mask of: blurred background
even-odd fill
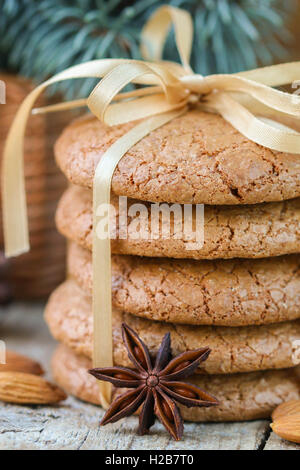
[[[140,58],[139,47],[141,28],[154,9],[166,3],[186,9],[192,13],[195,32],[191,65],[195,71],[203,74],[236,72],[264,65],[300,59],[300,2],[295,0],[177,0],[166,2],[153,0],[122,1],[118,0],[0,0],[0,79],[6,84],[6,104],[0,104],[0,156],[7,132],[20,103],[33,87],[48,77],[72,65],[93,59],[108,58]],[[13,299],[43,299],[65,278],[65,248],[63,239],[57,234],[54,224],[54,215],[56,204],[66,184],[64,178],[56,168],[53,156],[53,143],[63,128],[74,116],[69,111],[41,116],[35,116],[30,119],[25,140],[25,167],[27,198],[29,210],[31,252],[11,260],[4,260],[2,229],[0,235],[0,303],[4,304]],[[83,82],[78,80],[55,87],[40,101],[40,105],[61,100],[64,96],[68,99],[86,96],[95,83],[91,80]],[[171,31],[165,50],[165,58],[178,60]]]

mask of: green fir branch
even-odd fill
[[[276,59],[285,60],[286,51],[282,44],[290,39],[288,31],[284,26],[286,20],[295,7],[295,2],[291,0],[283,2],[279,0],[173,0],[166,2],[155,0],[122,1],[114,0],[2,0],[0,20],[0,67],[12,70],[33,78],[38,82],[68,67],[88,60],[106,58],[140,58],[139,48],[141,27],[152,12],[159,6],[166,3],[186,9],[191,12],[194,22],[194,40],[192,56],[192,66],[195,71],[202,74],[235,72],[271,63]],[[94,85],[94,80],[77,80],[72,82],[66,82],[55,87],[52,91],[63,90],[68,98],[86,95]],[[175,48],[173,34],[169,35],[165,50],[165,57],[172,60],[178,60],[178,55]]]

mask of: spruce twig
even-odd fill
[[[108,57],[140,58],[139,44],[141,27],[154,9],[167,2],[156,0],[123,1],[117,0],[2,0],[3,5],[0,17],[0,67],[19,72],[24,75],[34,78],[39,82],[69,66],[89,60]],[[195,71],[203,74],[235,72],[271,63],[276,59],[282,60],[286,58],[286,51],[282,44],[289,40],[288,30],[284,26],[286,20],[296,6],[294,0],[281,1],[277,0],[170,0],[169,4],[187,9],[193,15],[195,31],[192,58],[192,66]],[[86,95],[94,84],[94,80],[76,80],[53,87],[52,91],[63,90],[69,99]],[[170,34],[165,50],[165,57],[172,60],[179,60],[175,50],[173,34]]]

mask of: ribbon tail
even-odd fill
[[[5,256],[16,256],[29,251],[29,240],[26,201],[24,174],[23,151],[23,145],[26,123],[33,104],[35,100],[42,90],[42,88],[38,87],[28,95],[22,104],[10,129],[4,148],[2,167],[2,198],[3,224],[5,247]]]
[[[300,145],[300,133],[286,126],[280,125],[276,122],[271,120],[258,117],[253,114],[241,104],[233,99],[229,94],[220,92],[211,97],[207,102],[209,109],[217,112],[236,129],[247,138],[258,144],[276,151],[290,153],[299,153]]]
[[[2,168],[2,181],[3,221],[5,248],[5,252],[6,256],[15,256],[23,253],[29,250],[29,242],[24,175],[23,166],[23,143],[27,121],[34,103],[40,94],[50,85],[64,80],[80,78],[99,78],[111,71],[114,67],[123,63],[128,63],[128,61],[123,59],[103,59],[77,65],[61,72],[44,82],[32,91],[25,99],[21,105],[10,129],[6,142],[3,155]],[[73,107],[73,103],[65,103],[52,107],[52,110],[64,110]],[[77,101],[75,106],[79,106]]]
[[[96,168],[93,185],[93,306],[94,335],[93,362],[93,367],[108,367],[113,365],[112,319],[111,284],[111,251],[109,235],[110,233],[108,218],[109,212],[111,180],[116,167],[124,154],[149,133],[186,112],[186,108],[177,111],[170,112],[152,117],[140,123],[119,139],[105,152]],[[104,408],[108,407],[111,400],[111,384],[104,382],[99,382],[101,403]],[[103,217],[105,213],[107,233],[102,233],[100,229],[103,225]]]

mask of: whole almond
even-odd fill
[[[0,372],[13,371],[28,373],[36,375],[42,375],[44,372],[40,364],[32,359],[28,357],[7,349],[6,354],[6,364],[0,364]]]
[[[275,421],[280,418],[284,416],[292,415],[293,414],[300,413],[300,400],[290,400],[292,401],[285,402],[281,404],[273,411],[272,416],[272,420]]]
[[[300,413],[296,413],[291,415],[283,416],[272,423],[271,427],[274,432],[282,438],[295,443],[300,443]]]
[[[65,392],[57,386],[36,375],[19,372],[12,372],[9,371],[5,372],[0,372],[0,400],[6,402],[18,404],[37,404],[44,405],[57,403],[67,398]]]

